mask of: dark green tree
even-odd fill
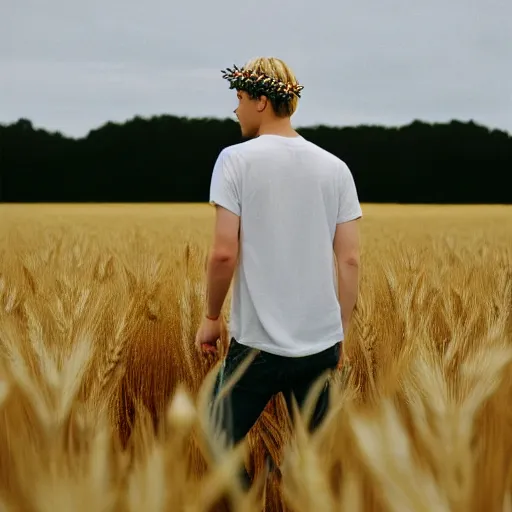
[[[77,140],[36,128],[25,118],[9,125],[0,125],[0,200],[7,202],[207,202],[212,169],[219,152],[226,146],[241,142],[239,126],[233,120],[193,119],[170,116],[159,116],[148,119],[137,117],[125,123],[108,123]],[[453,121],[445,124],[431,124],[416,121],[404,127],[361,126],[340,128],[319,126],[298,129],[305,137],[340,157],[351,167],[362,202],[431,203],[512,203],[512,136],[503,131],[489,129],[474,123]]]

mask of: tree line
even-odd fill
[[[30,120],[22,119],[10,125],[0,125],[0,202],[203,202],[208,200],[211,173],[218,154],[225,147],[242,141],[238,124],[233,120],[194,119],[164,115],[146,119],[137,117],[124,123],[108,123],[80,139],[76,139],[34,128]],[[408,125],[396,128],[376,126],[337,127],[317,126],[297,129],[303,136],[344,160],[352,170],[361,202],[425,203],[512,203],[512,136],[503,131],[490,129],[472,122],[427,123],[415,121]]]

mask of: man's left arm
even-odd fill
[[[238,261],[241,206],[239,187],[239,168],[235,164],[228,151],[223,150],[219,156],[214,167],[211,184],[210,197],[210,204],[215,205],[216,211],[215,225],[212,246],[208,258],[206,269],[207,291],[206,314],[200,326],[196,336],[196,346],[204,352],[215,352],[217,342],[221,334],[221,321],[220,316],[235,270]]]
[[[231,211],[217,204],[216,209],[216,214],[215,227],[213,237],[213,241],[208,260],[207,267],[207,299],[206,312],[208,317],[213,318],[219,317],[231,283],[236,267],[238,259],[239,245],[240,217]]]

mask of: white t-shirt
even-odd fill
[[[225,148],[220,154],[213,170],[210,193],[210,202],[226,208],[240,217],[240,257],[234,277],[229,332],[239,343],[274,354],[292,357],[305,356],[320,352],[344,339],[339,302],[337,298],[333,244],[336,225],[361,217],[362,213],[353,177],[347,165],[337,157],[300,136],[291,138],[274,135],[262,135],[254,139]]]

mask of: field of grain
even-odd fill
[[[512,511],[512,207],[363,206],[361,292],[346,344],[347,364],[333,377],[336,391],[327,423],[314,437],[308,437],[299,423],[294,437],[279,396],[270,404],[249,436],[247,451],[226,452],[213,442],[204,415],[217,361],[197,355],[192,345],[204,302],[204,267],[213,227],[213,211],[208,205],[1,205],[0,210],[0,510],[13,512],[126,511],[208,511],[231,502],[235,511],[270,511],[324,512],[347,511]],[[260,478],[250,494],[241,494],[232,477],[237,462],[243,459]],[[264,480],[263,461],[268,451],[281,466]]]

